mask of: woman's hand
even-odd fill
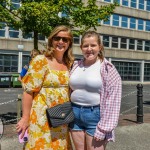
[[[21,118],[21,120],[17,123],[16,128],[17,132],[21,134],[21,138],[23,138],[24,135],[27,128],[28,128],[29,124],[29,119]]]
[[[96,137],[94,137],[94,140],[99,141],[104,141]]]

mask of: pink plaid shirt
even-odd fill
[[[94,136],[95,137],[101,140],[107,139],[105,140],[109,141],[114,141],[115,139],[114,129],[115,129],[118,123],[120,110],[121,101],[122,89],[122,85],[121,78],[119,74],[113,64],[112,64],[108,61],[105,58],[101,64],[101,71],[100,71],[102,79],[103,86],[100,92],[100,115],[101,113],[100,121],[98,122]],[[82,63],[82,59],[81,61],[77,61],[75,62],[71,71],[70,74],[71,75],[75,69],[79,66],[80,63]]]

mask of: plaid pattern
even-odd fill
[[[109,141],[114,141],[115,139],[115,137],[114,130],[118,123],[119,116],[120,110],[121,101],[122,89],[122,85],[121,78],[115,67],[115,66],[105,59],[104,60],[101,65],[101,72],[103,87],[101,90],[100,95],[101,96],[100,103],[100,108],[101,120],[98,122],[94,136],[99,139],[103,140],[105,139]],[[83,60],[79,61],[77,61],[75,62],[71,71],[70,74],[71,75],[76,68],[81,64]]]

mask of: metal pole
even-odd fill
[[[141,84],[137,84],[137,123],[143,123],[143,85]]]
[[[20,94],[18,95],[17,108],[17,123],[18,121],[21,117],[21,103],[22,95]]]

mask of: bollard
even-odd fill
[[[137,84],[137,123],[143,123],[143,85],[141,84]]]
[[[17,108],[17,123],[18,121],[21,117],[21,103],[22,95],[20,94],[18,95]]]

